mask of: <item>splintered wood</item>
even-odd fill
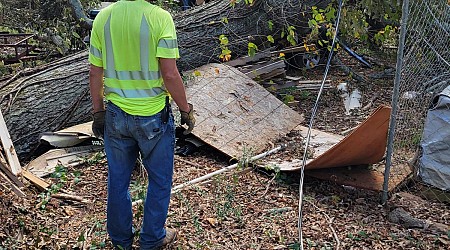
[[[0,137],[9,165],[11,172],[15,175],[19,174],[21,171],[21,166],[20,164],[15,150],[9,133],[2,113],[0,112]]]
[[[197,122],[193,134],[215,148],[232,157],[240,157],[245,150],[250,150],[254,153],[259,153],[279,137],[286,134],[302,122],[303,117],[291,109],[265,89],[240,71],[230,66],[218,64],[209,64],[199,68],[194,72],[190,72],[194,76],[186,82],[186,90],[189,101],[193,103]]]

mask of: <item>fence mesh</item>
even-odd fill
[[[408,184],[397,186],[412,189],[427,198],[433,198],[445,196],[445,188],[449,192],[450,183],[450,105],[446,104],[446,97],[443,90],[450,85],[450,11],[449,1],[444,0],[413,0],[406,4],[407,8],[407,20],[405,33],[406,37],[404,43],[400,42],[399,47],[403,52],[403,56],[400,71],[400,81],[396,82],[398,97],[394,96],[393,103],[398,108],[393,119],[396,125],[392,144],[391,169],[389,176],[390,187],[403,183]]]

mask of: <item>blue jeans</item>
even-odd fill
[[[152,249],[161,245],[166,233],[164,227],[167,216],[170,199],[174,161],[175,133],[173,115],[170,113],[167,123],[163,123],[160,113],[150,116],[136,116],[128,114],[109,101],[105,119],[105,131],[104,140],[106,155],[108,163],[108,189],[107,212],[107,230],[114,245],[120,246],[124,249],[131,249],[134,235],[132,225],[132,204],[129,191],[130,179],[140,152],[143,164],[148,174],[148,182],[147,197],[144,204],[144,214],[143,223],[140,234],[140,249]]]

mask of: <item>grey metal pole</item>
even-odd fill
[[[394,83],[393,95],[391,104],[392,108],[390,118],[389,130],[388,137],[386,159],[384,178],[382,198],[382,204],[386,203],[388,196],[388,190],[389,178],[392,161],[392,155],[394,147],[394,140],[396,121],[396,116],[398,109],[399,87],[400,87],[401,75],[405,42],[406,33],[407,29],[407,23],[409,15],[409,0],[403,0],[402,11],[401,28],[400,32],[398,52],[397,54],[396,71]]]

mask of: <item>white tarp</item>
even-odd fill
[[[434,98],[431,108],[429,109],[425,123],[423,135],[421,143],[422,155],[419,159],[419,175],[424,182],[442,190],[450,190],[450,85],[447,88]]]

